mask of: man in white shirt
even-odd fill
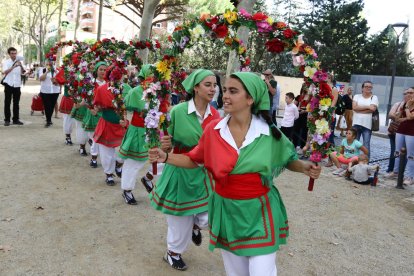
[[[19,105],[21,93],[20,86],[21,88],[21,76],[25,71],[23,67],[22,60],[17,58],[17,51],[14,47],[10,47],[7,51],[11,59],[8,59],[3,62],[2,71],[5,76],[3,82],[5,87],[4,114],[4,125],[9,127],[10,123],[11,112],[10,107],[12,99],[13,101],[13,115],[12,120],[14,125],[24,125],[19,119]]]

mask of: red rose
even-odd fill
[[[161,46],[158,40],[156,40],[156,47],[158,50]]]
[[[219,25],[214,31],[217,35],[218,38],[222,38],[226,37],[228,33],[228,29],[226,25]]]
[[[265,43],[265,45],[268,51],[272,53],[279,53],[284,51],[285,44],[279,39],[277,38],[273,38]]]
[[[218,17],[214,16],[216,17],[214,17],[209,20],[207,20],[204,22],[206,26],[208,26],[211,30],[212,28],[212,26],[217,24],[218,20],[219,20]]]
[[[262,21],[267,19],[268,17],[268,16],[260,12],[257,13],[252,16],[252,18],[253,20],[258,21]]]
[[[283,32],[284,37],[288,39],[292,38],[294,36],[294,32],[290,29],[285,29]]]
[[[319,85],[319,96],[320,98],[331,97],[332,99],[332,90],[330,86],[325,82],[320,82]]]
[[[244,65],[247,66],[249,66],[251,61],[250,62],[250,58],[247,57],[245,60],[245,61]]]
[[[147,48],[151,48],[152,46],[150,42],[146,41],[145,44],[145,45]]]

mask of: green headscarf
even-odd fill
[[[140,77],[144,79],[145,79],[150,76],[154,74],[153,73],[151,69],[151,64],[146,64],[142,66],[138,75],[138,77]]]
[[[107,66],[107,63],[103,61],[99,61],[101,62],[96,63],[94,68],[94,72],[96,73],[99,67],[102,66]]]
[[[267,86],[263,80],[257,75],[253,73],[249,72],[237,72],[230,75],[234,76],[241,80],[241,81],[247,89],[247,91],[253,99],[254,103],[253,109],[253,113],[257,114],[258,111],[263,110],[270,110],[270,103],[269,94]]]
[[[194,87],[207,77],[210,76],[215,76],[215,75],[212,71],[204,69],[198,69],[194,71],[182,82],[182,84],[183,86],[187,92],[187,93],[192,94],[194,90]]]

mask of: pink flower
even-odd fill
[[[257,28],[259,33],[264,33],[271,32],[272,30],[272,26],[266,21],[257,21],[256,24]]]
[[[317,151],[314,151],[311,153],[310,160],[311,161],[316,163],[321,162],[322,158],[322,154],[321,153]]]
[[[250,15],[245,9],[241,8],[239,11],[239,15],[240,15],[245,18],[248,19],[252,18],[251,17],[251,13]]]
[[[303,55],[296,56],[292,55],[293,65],[296,66],[306,65],[306,63]]]

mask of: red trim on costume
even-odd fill
[[[221,238],[216,236],[210,231],[210,235],[214,237],[220,243],[232,250],[242,249],[247,248],[253,248],[271,246],[275,245],[275,238],[274,225],[271,207],[270,206],[269,200],[267,195],[265,195],[266,204],[263,203],[263,199],[260,197],[259,199],[262,205],[262,217],[264,225],[265,236],[259,237],[250,237],[243,239],[236,240],[232,242],[229,242]],[[231,247],[231,244],[250,241],[267,239],[269,234],[268,229],[266,226],[266,221],[264,211],[264,207],[266,207],[268,214],[269,226],[271,234],[271,241],[262,243],[250,244],[244,245],[240,245]],[[210,239],[210,243],[214,245],[217,243]]]
[[[245,199],[251,199],[260,197],[268,193],[270,189],[269,187],[263,185],[261,178],[259,173],[248,173],[244,174],[229,174],[226,178],[216,179],[215,188],[215,192],[221,196],[225,198],[242,200]]]
[[[205,206],[209,203],[207,202],[194,206],[187,207],[183,208],[175,208],[168,206],[165,205],[159,202],[153,196],[153,201],[159,206],[161,206],[167,209],[175,211],[182,211],[194,209]]]
[[[179,203],[168,200],[160,197],[158,193],[157,194],[154,188],[152,192],[154,202],[158,205],[166,208],[172,210],[183,210],[192,209],[207,205],[209,203],[207,202],[203,203],[196,206],[194,206],[183,208],[175,208],[167,206],[166,206],[162,203],[158,202],[160,201],[165,202],[178,206],[185,205],[198,202],[201,201],[206,200],[210,195],[207,185],[206,180],[203,181],[204,185],[204,186],[207,192],[206,196],[200,199],[195,200],[187,202]]]
[[[130,154],[128,153],[128,154],[122,151],[122,149],[120,149],[119,154],[121,154],[121,155],[126,157],[143,158],[148,158],[148,153],[146,152],[138,152],[128,151],[128,152],[137,153],[135,154]]]

